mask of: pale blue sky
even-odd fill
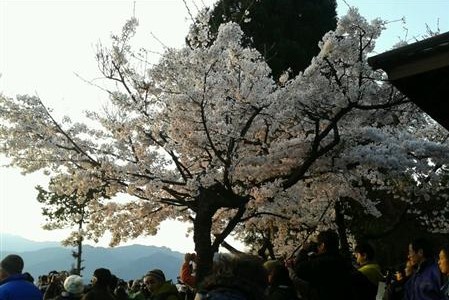
[[[406,23],[398,22],[394,22],[388,25],[387,29],[378,41],[378,46],[376,49],[382,52],[389,49],[402,38],[407,37],[407,42],[413,42],[417,37],[419,40],[426,31],[426,23],[434,32],[438,27],[438,23],[441,33],[449,31],[449,0],[347,0],[346,3],[359,8],[359,10],[364,17],[369,20],[379,17],[384,20],[393,21],[405,17]],[[338,9],[339,16],[347,11],[347,6],[343,1],[338,0]],[[408,29],[407,36],[404,28]]]
[[[87,79],[93,79],[99,76],[94,58],[95,44],[100,40],[108,45],[110,32],[117,32],[133,12],[133,1],[10,1],[0,0],[0,92],[10,96],[27,93],[40,96],[47,105],[54,108],[57,116],[65,114],[78,117],[82,110],[99,108],[107,95],[82,81],[73,74],[77,73]],[[19,170],[0,168],[0,232],[8,232],[36,240],[60,240],[65,233],[64,231],[46,232],[39,227],[43,222],[35,196],[34,185],[45,184],[46,180],[39,174],[21,176]],[[441,32],[449,31],[449,0],[358,0],[347,0],[348,4],[359,7],[361,14],[369,20],[378,17],[391,21],[406,18],[408,31],[408,39],[412,42],[414,37],[421,37],[426,31],[426,23],[435,31],[439,20]],[[144,46],[148,45],[154,50],[160,49],[160,45],[151,38],[150,31],[167,46],[178,46],[183,43],[189,20],[182,0],[136,1],[136,16],[140,21],[138,40]],[[190,239],[185,239],[185,226],[171,224],[163,227],[163,233],[151,239],[140,239],[140,243],[163,245],[179,251],[193,251],[193,244]],[[403,22],[395,22],[390,24],[379,40],[377,50],[381,52],[390,49],[398,40],[406,36]],[[338,0],[338,11],[340,15],[347,11],[347,5]],[[212,4],[214,0],[203,1]],[[170,239],[163,238],[170,235]]]

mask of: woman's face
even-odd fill
[[[446,275],[449,275],[449,262],[447,253],[445,251],[441,250],[439,254],[439,256],[438,265],[441,272]]]

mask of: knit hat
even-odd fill
[[[111,281],[112,277],[112,275],[109,269],[101,268],[95,270],[93,275],[96,277],[97,281],[98,284],[103,285],[109,285]]]
[[[145,275],[147,276],[151,276],[155,278],[156,279],[161,282],[165,282],[166,281],[164,273],[159,269],[154,269],[150,271]]]
[[[71,275],[67,277],[64,282],[64,288],[68,293],[73,294],[80,294],[84,291],[84,287],[83,280],[80,276],[76,275]]]
[[[10,275],[17,274],[21,274],[24,266],[24,262],[22,258],[21,257],[17,255],[12,254],[7,256],[0,262],[0,268]]]

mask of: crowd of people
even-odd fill
[[[429,240],[418,238],[410,242],[404,265],[392,276],[383,274],[382,269],[376,262],[374,249],[369,243],[359,242],[354,249],[354,260],[349,260],[340,254],[338,234],[331,230],[318,233],[316,241],[301,248],[295,260],[264,260],[257,256],[246,254],[215,254],[212,273],[198,282],[195,272],[196,254],[187,253],[181,266],[177,285],[167,279],[163,271],[159,269],[150,270],[141,278],[125,282],[113,275],[109,269],[101,268],[95,270],[89,282],[79,275],[53,271],[39,277],[37,281],[29,274],[24,271],[24,260],[19,256],[14,254],[6,256],[0,263],[0,300],[49,300],[75,299],[94,300],[199,300],[203,299],[216,300],[321,300],[339,299],[370,300],[379,299],[379,282],[384,282],[386,287],[382,294],[384,300],[449,300],[449,246],[443,246],[435,253]]]

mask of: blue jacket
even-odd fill
[[[442,283],[442,276],[436,263],[431,260],[422,262],[416,271],[407,282],[405,288],[405,300],[440,300],[444,299],[444,295],[441,291]]]
[[[26,280],[24,276],[20,274],[14,275],[8,277],[4,280],[0,282],[0,300],[42,300],[43,296],[40,290],[32,283]]]
[[[441,289],[442,292],[445,298],[443,299],[448,300],[449,300],[449,280],[446,279],[446,282]]]

